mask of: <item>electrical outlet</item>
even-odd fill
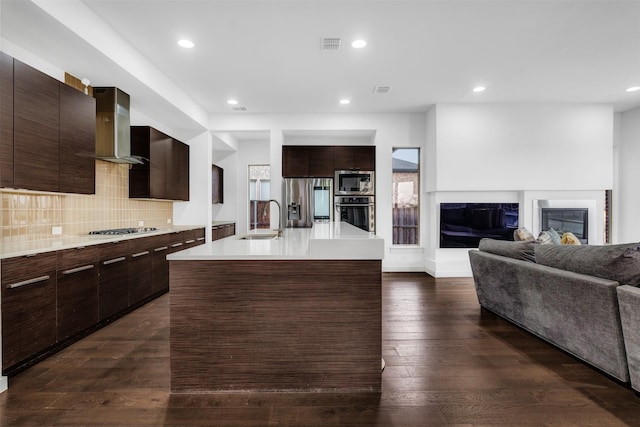
[[[55,226],[53,227],[52,228],[52,235],[61,235],[62,233],[62,227],[60,226]]]
[[[138,227],[144,227],[144,221],[142,220],[140,221],[138,221]]]
[[[167,224],[171,224],[172,220],[170,218],[168,219],[167,220]]]

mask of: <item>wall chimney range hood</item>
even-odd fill
[[[131,155],[130,142],[130,96],[116,87],[94,87],[93,92],[96,102],[96,158],[107,161],[119,163],[138,164],[144,164],[141,157]]]

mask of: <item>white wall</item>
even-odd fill
[[[617,242],[621,243],[636,242],[640,241],[640,223],[638,219],[640,215],[640,190],[638,186],[640,179],[640,107],[635,109],[622,113],[620,122],[621,130],[618,163],[619,188],[614,195],[614,206],[618,222],[616,228]]]
[[[437,182],[430,183],[429,191],[577,190],[611,189],[613,181],[613,108],[607,105],[547,104],[445,104],[437,106]]]
[[[190,200],[187,202],[173,202],[173,219],[175,225],[202,225],[211,224],[211,170],[211,136],[207,131],[186,142],[190,146],[189,173],[189,193]],[[205,237],[208,242],[211,238],[211,232],[210,227],[205,227]]]
[[[604,191],[613,187],[613,109],[605,105],[509,104],[447,104],[438,105],[427,112],[427,153],[432,157],[427,159],[427,167],[433,168],[426,183],[429,216],[426,220],[432,232],[426,244],[426,271],[437,277],[471,275],[467,250],[459,249],[439,249],[439,204],[443,202],[520,202],[520,225],[532,230],[534,221],[533,199],[594,200],[597,206],[597,226],[595,243],[602,243],[603,201]]]

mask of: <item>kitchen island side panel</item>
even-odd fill
[[[381,260],[246,260],[208,261],[170,261],[170,327],[171,391],[176,393],[231,391],[381,391]]]

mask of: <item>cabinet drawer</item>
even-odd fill
[[[65,270],[80,266],[94,264],[97,268],[98,256],[98,246],[90,246],[88,247],[82,247],[58,251],[57,254],[57,270]]]
[[[128,256],[129,250],[129,242],[125,240],[123,241],[108,243],[99,245],[99,258],[101,266],[106,261],[110,261],[116,258],[124,256],[124,257]]]
[[[3,301],[17,290],[24,287],[32,286],[52,280],[55,285],[56,256],[56,252],[49,252],[30,256],[24,256],[5,259],[1,261],[2,279],[2,295]]]

